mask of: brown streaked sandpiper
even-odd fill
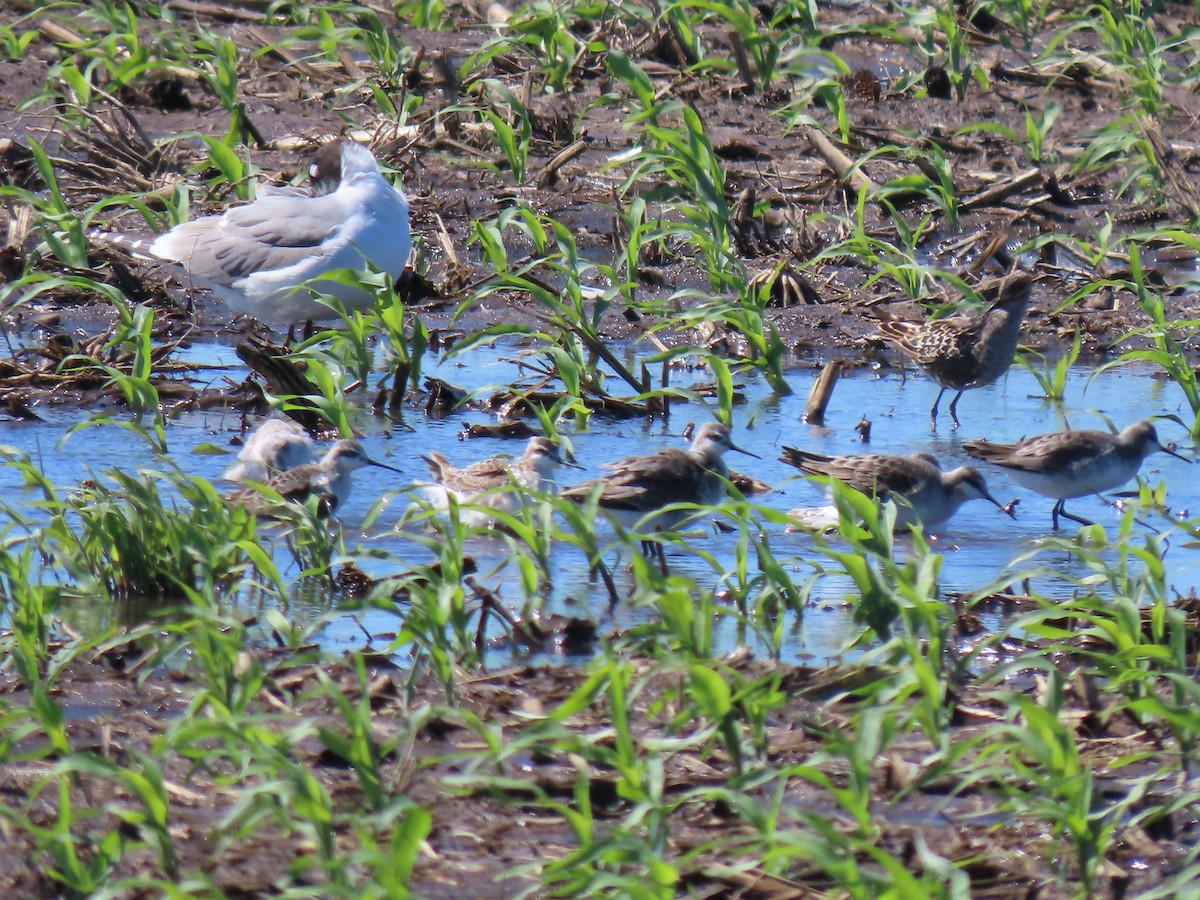
[[[957,404],[965,390],[990,384],[1000,378],[1011,365],[1018,342],[1022,323],[1028,309],[1033,276],[1020,270],[980,288],[983,295],[995,294],[996,298],[985,312],[978,316],[955,316],[919,323],[895,320],[882,322],[880,328],[884,340],[922,367],[941,388],[931,410],[931,428],[935,430],[939,404],[947,388],[957,391],[949,406],[954,428],[958,427]]]

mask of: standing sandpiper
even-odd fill
[[[729,473],[722,456],[731,449],[759,458],[756,454],[734,445],[727,425],[711,422],[700,427],[689,449],[667,448],[650,455],[634,456],[603,465],[612,473],[599,479],[564,489],[562,496],[577,501],[586,500],[597,489],[600,509],[625,529],[640,525],[640,531],[672,530],[693,513],[688,510],[665,510],[674,504],[716,505],[725,497]],[[642,549],[656,553],[663,562],[662,546],[652,543]]]
[[[309,463],[280,473],[269,480],[267,486],[286,500],[303,504],[312,496],[319,497],[318,514],[322,516],[332,515],[347,501],[351,490],[351,472],[369,465],[403,474],[400,470],[369,458],[359,443],[353,440],[338,440],[318,463]],[[265,495],[252,488],[247,488],[230,495],[229,500],[256,513],[264,509]]]
[[[945,391],[951,389],[957,392],[949,407],[954,427],[958,428],[957,403],[965,390],[993,383],[1007,371],[1012,362],[1019,338],[1021,325],[1028,308],[1033,277],[1026,272],[1014,271],[1005,277],[982,288],[980,293],[998,295],[990,307],[981,316],[954,316],[918,324],[904,321],[884,321],[880,326],[884,340],[922,367],[941,388],[931,410],[931,429],[935,430],[939,404]]]
[[[423,456],[444,494],[455,496],[458,502],[483,506],[503,513],[514,514],[522,502],[521,492],[515,488],[543,492],[554,488],[553,472],[559,465],[567,465],[578,468],[563,458],[558,444],[544,436],[535,436],[530,439],[522,456],[515,461],[508,456],[495,456],[461,468],[454,467],[445,456],[434,450]]]
[[[865,494],[884,500],[898,498],[904,502],[899,503],[894,527],[897,531],[915,523],[931,529],[950,519],[962,504],[972,499],[985,499],[1012,516],[990,493],[982,476],[976,468],[968,465],[943,473],[936,458],[926,452],[903,456],[880,454],[852,455],[829,457],[785,446],[780,459],[808,474],[831,477]]]
[[[1144,459],[1157,450],[1191,463],[1177,452],[1160,444],[1155,428],[1148,420],[1130,425],[1118,434],[1095,430],[1065,431],[1034,436],[1012,444],[1004,444],[981,440],[966,441],[964,448],[969,455],[1006,469],[1017,483],[1044,496],[1058,499],[1052,511],[1052,526],[1057,531],[1059,515],[1088,526],[1093,522],[1065,511],[1065,500],[1102,492],[1118,487],[1136,476]]]

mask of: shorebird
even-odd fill
[[[990,493],[983,477],[975,467],[967,465],[943,473],[937,458],[927,453],[918,453],[907,456],[880,454],[850,455],[831,457],[785,446],[779,459],[810,475],[831,477],[863,493],[883,500],[900,498],[894,529],[899,530],[915,523],[931,529],[949,520],[966,501],[983,498],[1012,516]]]
[[[402,191],[387,183],[371,151],[353,142],[338,140],[321,148],[310,170],[313,180],[309,190],[288,187],[268,189],[253,202],[181,224],[149,243],[117,236],[109,239],[159,260],[179,264],[196,283],[209,289],[233,310],[280,326],[338,318],[337,312],[317,301],[314,290],[334,296],[348,309],[364,309],[373,302],[373,295],[362,289],[318,278],[334,269],[364,269],[368,264],[396,278],[405,269],[411,247],[408,201]]]
[[[955,407],[965,390],[993,383],[1009,369],[1018,343],[1021,325],[1028,308],[1033,277],[1026,272],[1014,271],[1005,277],[982,288],[981,293],[988,296],[994,293],[996,298],[981,316],[954,316],[922,323],[915,323],[895,320],[882,322],[880,328],[884,340],[922,367],[941,388],[931,410],[931,428],[935,430],[939,404],[947,388],[956,391],[949,408],[954,428],[960,426]]]
[[[664,509],[675,504],[716,505],[725,497],[729,472],[722,455],[733,449],[759,459],[757,455],[734,444],[727,425],[711,422],[700,427],[689,449],[667,448],[650,455],[634,456],[603,465],[612,473],[598,479],[564,489],[560,495],[574,501],[584,501],[597,491],[600,510],[624,528],[638,527],[641,532],[671,530],[693,513],[687,510]],[[651,542],[643,542],[643,550],[655,553],[665,563],[661,546]]]
[[[264,421],[247,439],[238,455],[238,462],[229,468],[223,476],[225,480],[266,482],[273,474],[313,462],[315,458],[315,448],[312,439],[302,426],[292,419],[271,418]]]
[[[277,474],[266,483],[269,488],[286,500],[303,504],[311,497],[318,497],[318,514],[322,516],[332,515],[347,502],[351,489],[351,472],[369,465],[400,473],[400,470],[386,464],[370,459],[357,441],[344,439],[336,442],[320,462],[305,464]],[[264,509],[265,495],[252,487],[230,494],[229,501],[258,513]]]
[[[1004,468],[1017,483],[1037,493],[1058,500],[1052,511],[1052,528],[1057,530],[1059,516],[1087,525],[1094,523],[1064,510],[1065,500],[1102,492],[1118,487],[1136,476],[1145,458],[1154,452],[1161,451],[1187,462],[1192,461],[1171,449],[1160,444],[1156,430],[1148,420],[1131,424],[1118,434],[1095,430],[1067,431],[1037,435],[1008,445],[979,439],[964,443],[964,450],[973,457]]]
[[[563,458],[558,444],[543,435],[530,438],[522,457],[515,460],[507,456],[495,456],[461,468],[453,466],[445,456],[434,450],[422,457],[428,464],[440,490],[440,495],[427,492],[427,498],[443,506],[449,494],[459,502],[480,506],[503,513],[514,514],[519,508],[523,499],[520,491],[513,488],[544,492],[555,488],[554,471],[560,464],[579,468]],[[485,515],[482,521],[489,521]]]

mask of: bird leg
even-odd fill
[[[614,580],[609,570],[602,559],[597,559],[596,563],[592,570],[598,573],[603,581],[609,597],[609,602],[608,613],[611,614],[619,604],[620,600]]]
[[[943,386],[939,391],[931,410],[931,432],[936,432],[936,423],[939,405],[946,389]]]
[[[957,430],[960,424],[956,411],[957,404],[964,392],[961,390],[956,393],[949,406],[949,410],[953,423],[952,430]]]
[[[1065,499],[1060,499],[1055,505],[1052,511],[1052,524],[1053,530],[1058,531],[1058,519],[1060,516],[1064,518],[1070,519],[1082,525],[1089,526],[1095,524],[1092,521],[1068,512],[1064,509]]]
[[[644,540],[641,543],[641,549],[643,556],[653,559],[657,559],[660,565],[660,569],[664,577],[669,575],[664,546],[660,541]]]

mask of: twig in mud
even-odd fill
[[[528,650],[539,650],[544,646],[547,635],[536,622],[520,620],[500,601],[492,591],[479,585],[474,579],[468,576],[464,581],[480,604],[480,620],[476,640],[476,650],[482,657],[486,618],[490,612],[506,624],[514,639]]]
[[[581,154],[587,148],[587,141],[579,139],[566,146],[550,159],[535,178],[535,186],[544,189],[550,188],[562,167]]]
[[[440,213],[434,213],[434,217],[437,227],[436,233],[440,245],[445,255],[447,260],[451,265],[460,266],[461,262],[458,256],[453,240],[450,236],[442,218]]]
[[[802,417],[803,422],[819,425],[823,424],[826,411],[841,370],[842,365],[841,360],[835,359],[825,365],[812,387]]]
[[[1016,175],[1009,179],[984,190],[977,194],[964,200],[960,205],[960,210],[964,212],[980,208],[1000,205],[1002,201],[1014,195],[1022,193],[1034,187],[1045,183],[1045,177],[1040,167],[1035,167]]]
[[[877,190],[878,186],[866,173],[832,143],[824,134],[813,128],[805,128],[803,132],[811,148],[822,157],[840,180],[848,181],[851,188],[856,192],[865,190],[869,193]]]
[[[323,72],[303,59],[291,53],[277,42],[272,40],[268,35],[255,25],[250,25],[245,30],[246,36],[261,49],[281,62],[287,67],[294,69],[308,79],[319,84],[333,82]]]

